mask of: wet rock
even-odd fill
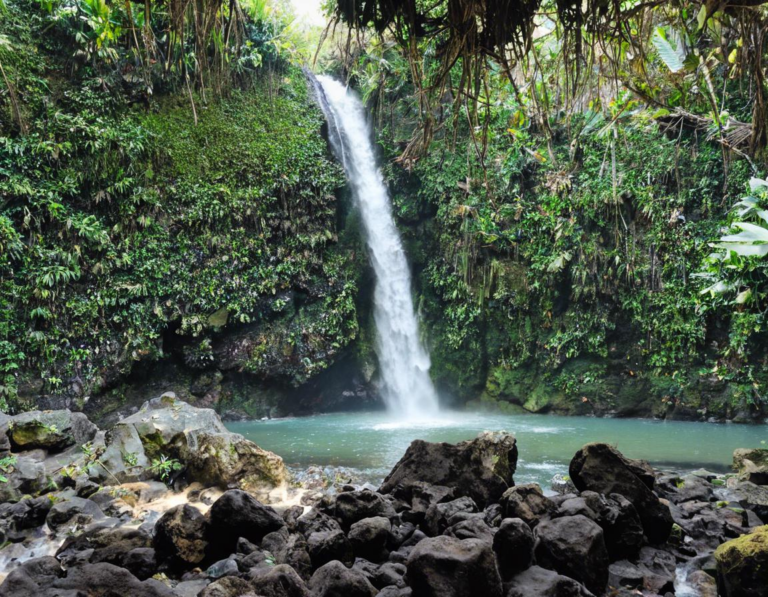
[[[425,483],[453,488],[456,497],[469,496],[482,508],[491,503],[496,502],[507,488],[513,485],[513,477],[517,462],[517,447],[513,436],[499,432],[483,432],[476,439],[455,444],[435,443],[418,440],[412,442],[405,454],[388,475],[379,491],[386,494],[396,491],[406,491],[409,486]]]
[[[239,574],[239,568],[235,559],[231,558],[227,558],[214,563],[206,569],[206,574],[211,578],[216,579],[228,576],[234,576]]]
[[[351,565],[354,560],[354,554],[349,541],[343,532],[339,529],[337,530],[312,533],[307,540],[308,550],[313,568],[316,569],[331,561],[336,560],[340,561],[347,565]]]
[[[24,495],[35,496],[45,491],[48,485],[45,468],[43,464],[27,457],[18,456],[8,472],[3,475],[8,479],[6,483],[0,483],[0,503],[9,502],[18,502]]]
[[[736,449],[733,454],[733,468],[738,473],[739,479],[753,483],[757,485],[768,485],[768,449]]]
[[[32,411],[19,414],[12,418],[7,427],[7,435],[14,450],[19,451],[41,449],[57,452],[75,445],[82,445],[93,440],[99,429],[82,413],[74,413],[68,410],[58,410],[56,411]]]
[[[432,505],[428,510],[424,521],[423,528],[426,533],[431,536],[435,536],[444,532],[449,525],[447,521],[460,512],[477,513],[477,506],[472,498],[468,497],[463,497],[458,499],[447,502]]]
[[[373,562],[381,562],[388,557],[387,545],[390,538],[391,524],[388,518],[379,516],[363,519],[351,525],[348,535],[349,542],[356,557],[364,558]]]
[[[673,592],[677,564],[675,556],[668,552],[648,546],[641,548],[636,562],[638,566],[643,572],[644,576],[643,587],[647,590],[657,594],[663,595],[668,592]]]
[[[88,499],[72,497],[53,504],[47,515],[46,520],[47,525],[53,530],[57,531],[66,525],[73,526],[71,525],[85,526],[93,521],[105,518],[104,514],[97,504]]]
[[[216,532],[210,537],[213,544],[228,554],[234,552],[238,538],[242,537],[257,544],[269,533],[281,529],[285,524],[281,517],[270,507],[263,504],[247,493],[241,490],[231,490],[224,493],[210,508],[209,515],[211,528]]]
[[[689,474],[682,477],[677,484],[677,491],[672,499],[677,503],[689,501],[701,501],[705,502],[709,501],[714,488],[710,482],[701,477]]]
[[[729,541],[719,546],[715,552],[715,557],[717,565],[717,584],[722,597],[768,597],[768,526],[762,526],[749,534]]]
[[[606,495],[615,493],[624,496],[635,506],[642,523],[644,532],[649,541],[653,543],[662,543],[666,541],[671,531],[673,522],[669,508],[660,502],[659,498],[650,490],[653,485],[653,474],[647,470],[644,464],[624,458],[620,452],[607,444],[594,443],[585,445],[574,457],[569,469],[571,479],[580,491],[589,490]]]
[[[555,505],[550,499],[544,496],[538,484],[533,483],[508,488],[500,499],[505,518],[520,518],[532,527],[536,526],[542,518],[547,517],[555,512]]]
[[[345,567],[341,562],[331,561],[315,571],[309,583],[310,592],[312,597],[374,597],[378,592],[362,572]]]
[[[43,525],[52,506],[53,502],[46,496],[35,498],[24,499],[17,503],[8,503],[0,504],[0,518],[8,523],[8,530],[19,532],[39,527]]]
[[[189,568],[200,565],[205,559],[208,546],[207,536],[208,532],[208,523],[205,517],[199,510],[188,504],[184,504],[170,509],[160,518],[155,527],[154,545],[158,560],[172,568]]]
[[[520,518],[508,518],[503,520],[493,539],[493,549],[496,554],[498,565],[502,578],[506,581],[516,574],[530,567],[533,561],[534,545],[534,535],[528,524]]]
[[[507,586],[507,597],[595,597],[589,590],[575,580],[538,566],[534,566],[515,576]]]
[[[381,494],[367,490],[344,492],[335,497],[335,516],[344,529],[349,529],[351,525],[366,518],[379,517],[393,518],[396,514],[393,507]]]
[[[341,530],[340,524],[334,519],[317,509],[313,509],[296,520],[296,529],[306,537],[315,532],[321,532]]]
[[[601,594],[607,585],[609,560],[602,529],[596,523],[581,515],[542,521],[535,529],[536,544],[535,553],[537,563],[543,567],[553,569],[559,573],[581,582],[593,593]]]
[[[461,540],[445,536],[422,540],[413,550],[408,558],[406,579],[414,594],[423,597],[468,597],[474,595],[482,595],[486,597],[501,597],[503,593],[501,581],[496,565],[494,554],[489,544],[475,539]]]
[[[271,568],[262,574],[253,578],[252,583],[254,593],[260,597],[309,597],[309,590],[304,581],[291,566],[281,564]]]

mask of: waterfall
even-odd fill
[[[372,137],[364,107],[360,100],[341,83],[325,76],[318,76],[317,82],[321,105],[329,125],[332,148],[343,166],[360,211],[369,252],[376,279],[374,295],[374,317],[377,330],[376,350],[380,367],[382,396],[390,412],[409,419],[415,419],[436,413],[438,409],[437,394],[429,376],[430,358],[419,337],[419,325],[412,301],[410,272],[400,237],[393,219],[390,200],[382,174],[377,166]]]

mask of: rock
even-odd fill
[[[574,580],[538,566],[534,566],[515,576],[507,586],[508,591],[506,597],[594,597],[594,595],[578,582]]]
[[[228,576],[234,576],[239,574],[239,569],[236,561],[231,557],[226,559],[220,560],[209,566],[206,572],[207,576],[211,578],[216,579]]]
[[[542,521],[535,529],[536,544],[535,554],[538,565],[555,570],[559,573],[579,581],[595,594],[602,594],[607,584],[609,560],[602,529],[596,523],[581,515]]]
[[[0,503],[20,501],[24,495],[35,496],[45,491],[48,485],[45,468],[43,464],[27,457],[17,456],[9,471],[3,474],[9,480],[5,483],[0,483]]]
[[[174,588],[175,593],[180,597],[198,597],[211,582],[207,579],[200,579],[194,580],[183,581],[177,584]]]
[[[354,560],[354,554],[349,541],[343,532],[339,529],[332,531],[326,531],[313,533],[307,538],[308,550],[313,568],[316,569],[333,560],[338,560],[347,565],[351,566]]]
[[[443,502],[455,499],[455,494],[454,489],[448,487],[417,482],[405,487],[398,486],[391,494],[397,499],[411,507],[402,511],[401,516],[404,521],[418,524],[422,522],[427,511],[432,505]]]
[[[361,520],[351,525],[348,535],[349,542],[356,557],[364,558],[373,562],[385,561],[388,556],[387,545],[390,538],[391,524],[388,518],[379,516]]]
[[[500,502],[505,518],[520,518],[532,527],[536,526],[542,518],[551,515],[555,510],[555,505],[550,499],[544,496],[538,484],[533,483],[509,488],[502,496]]]
[[[571,479],[580,491],[588,490],[607,495],[615,493],[624,496],[634,505],[640,518],[645,535],[651,543],[662,543],[666,541],[672,529],[673,520],[668,507],[660,502],[659,498],[650,489],[653,485],[653,476],[649,474],[645,466],[627,459],[616,449],[606,444],[594,443],[583,447],[572,459],[569,470]]]
[[[299,517],[296,523],[296,529],[306,537],[315,532],[323,532],[328,531],[341,530],[340,524],[334,519],[319,510],[314,508],[307,513]]]
[[[186,432],[186,443],[181,448],[179,458],[186,464],[190,477],[208,486],[231,487],[233,484],[266,500],[270,491],[286,482],[288,475],[282,458],[273,453],[263,449],[240,435],[231,433],[212,433],[202,428]]]
[[[736,498],[739,504],[744,508],[751,510],[761,519],[763,523],[768,523],[768,487],[759,485],[749,482],[739,482],[731,491],[732,495]]]
[[[14,416],[8,424],[7,434],[13,448],[18,451],[32,450],[40,448],[51,451],[57,452],[74,445],[83,445],[93,440],[96,435],[98,428],[82,413],[73,413],[68,410],[58,410],[56,411],[31,411]]]
[[[673,499],[677,503],[689,501],[702,501],[706,502],[710,500],[714,488],[710,482],[705,479],[698,476],[689,474],[682,477],[677,484],[677,490]]]
[[[748,481],[757,485],[768,485],[768,449],[736,449],[733,454],[733,468],[737,471],[738,475],[741,480]]]
[[[146,564],[150,555],[154,558],[154,550],[149,549],[153,554],[139,552],[138,550],[151,548],[153,540],[151,534],[142,528],[114,527],[104,521],[104,525],[92,525],[83,532],[74,536],[68,537],[56,552],[56,557],[67,567],[72,567],[75,562],[84,560],[90,563],[107,563],[126,568],[139,578],[143,579],[141,573],[137,573],[132,566],[135,565],[136,570],[141,572],[145,567],[139,560],[144,559]],[[132,565],[127,564],[128,560],[133,561]],[[132,552],[137,552],[133,556],[129,557]],[[153,569],[149,576],[155,573]],[[87,557],[82,556],[87,553]]]
[[[598,515],[587,503],[586,499],[583,497],[570,497],[570,498],[562,501],[554,514],[555,517],[582,515],[594,521],[598,521]]]
[[[483,432],[475,439],[454,444],[434,443],[418,440],[412,442],[405,454],[388,475],[379,491],[386,494],[422,483],[443,486],[454,489],[456,497],[470,496],[482,508],[497,501],[506,489],[514,484],[513,477],[517,462],[517,449],[514,437],[503,432]]]
[[[102,483],[114,483],[115,478],[121,483],[130,483],[149,478],[150,474],[147,469],[152,465],[146,454],[141,438],[133,425],[118,422],[114,427],[105,434],[105,448],[99,459],[103,466],[94,467],[89,471],[92,479]]]
[[[151,577],[156,573],[158,564],[155,549],[148,547],[140,547],[129,551],[122,557],[121,567],[125,568],[140,580],[145,580]]]
[[[720,594],[724,597],[768,597],[768,526],[763,526],[758,528],[751,533],[727,542],[719,546],[715,552],[715,556],[717,567],[717,583]]]
[[[227,555],[235,551],[238,538],[242,537],[257,544],[268,534],[281,528],[285,525],[281,517],[270,507],[263,504],[247,493],[241,490],[231,490],[224,493],[210,508],[209,515],[211,528],[215,530],[210,540]]]
[[[84,595],[91,597],[178,597],[171,589],[158,581],[152,579],[141,581],[132,575],[129,571],[107,563],[88,564],[68,569],[65,573],[55,558],[40,558],[27,562],[12,572],[0,588],[0,597],[64,597]]]
[[[476,539],[461,540],[445,536],[421,540],[408,557],[406,579],[415,596],[424,597],[467,597],[480,594],[484,597],[501,597],[503,593],[502,586],[493,551],[488,544]]]
[[[503,520],[493,539],[493,547],[498,563],[498,567],[503,580],[507,581],[514,575],[530,567],[532,563],[535,543],[534,536],[528,524],[520,518],[508,518]]]
[[[675,556],[668,552],[648,546],[644,546],[640,550],[637,560],[638,567],[643,571],[644,577],[643,586],[645,590],[662,595],[668,592],[674,592],[674,583],[676,578],[677,562]]]
[[[261,575],[253,578],[252,583],[254,591],[259,597],[309,597],[309,591],[306,584],[293,568],[285,564],[281,564],[270,568],[268,571]]]
[[[236,597],[255,596],[252,586],[249,582],[241,578],[229,576],[217,580],[206,587],[199,593],[198,597]]]
[[[379,567],[373,578],[372,583],[377,588],[382,589],[385,587],[394,585],[400,588],[405,587],[404,576],[407,570],[405,564],[388,562]]]
[[[43,525],[50,510],[53,504],[52,500],[45,496],[40,497],[24,499],[17,503],[8,503],[0,504],[0,518],[8,523],[8,531],[14,531],[19,532],[39,527]]]
[[[608,582],[609,586],[615,589],[622,587],[633,589],[642,589],[645,577],[643,571],[636,565],[626,560],[620,560],[609,565],[609,577]]]
[[[208,532],[208,522],[203,514],[198,510],[187,503],[170,509],[159,519],[155,527],[154,546],[159,561],[166,564],[172,568],[189,568],[200,565],[206,559],[208,544],[206,539]]]
[[[176,399],[174,395],[167,394],[145,403],[137,413],[122,420],[120,425],[133,428],[141,441],[146,457],[151,460],[162,455],[177,457],[186,467],[189,478],[207,485],[217,485],[223,488],[236,485],[242,489],[256,493],[265,500],[270,490],[283,484],[287,479],[287,471],[281,458],[270,452],[263,450],[248,440],[227,430],[217,413],[211,409],[196,408]]]
[[[638,514],[631,502],[619,494],[612,494],[608,497],[592,492],[583,492],[582,496],[586,501],[588,505],[597,515],[596,520],[603,530],[607,550],[612,561],[635,557],[643,542],[643,528]]]
[[[496,529],[492,529],[486,522],[482,513],[474,514],[469,514],[463,513],[448,520],[450,525],[445,531],[445,535],[461,539],[479,539],[490,544],[493,540]],[[455,522],[455,520],[464,515],[471,516]]]
[[[477,506],[472,498],[468,497],[463,497],[449,502],[434,504],[428,509],[423,526],[425,532],[432,537],[443,533],[445,529],[449,526],[448,522],[452,517],[458,513],[463,512],[473,513],[477,512]]]
[[[46,523],[52,530],[57,531],[65,525],[77,525],[82,527],[95,520],[103,519],[105,517],[102,511],[97,504],[88,499],[72,497],[71,498],[55,503],[48,512],[46,519]]]
[[[345,567],[341,562],[332,561],[319,568],[312,576],[308,586],[312,597],[374,597],[378,592],[362,572]]]
[[[336,496],[335,505],[335,515],[343,529],[349,529],[352,524],[366,518],[377,517],[394,518],[396,514],[391,504],[378,493],[367,490],[340,493]]]

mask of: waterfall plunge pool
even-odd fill
[[[764,425],[719,424],[691,422],[556,416],[552,415],[510,415],[468,412],[443,412],[432,420],[417,424],[400,422],[384,412],[320,414],[308,417],[228,423],[227,427],[282,457],[289,467],[303,469],[313,466],[350,468],[360,481],[378,485],[404,453],[413,439],[454,443],[473,438],[483,430],[503,430],[513,433],[518,440],[519,458],[515,480],[516,484],[536,482],[546,489],[555,474],[568,474],[568,464],[577,450],[588,442],[605,442],[614,445],[628,457],[646,459],[656,467],[684,471],[704,468],[717,472],[728,472],[733,450],[740,447],[761,447],[761,440],[768,440],[768,428]]]

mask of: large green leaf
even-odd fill
[[[684,69],[686,56],[685,47],[676,31],[672,30],[668,33],[669,39],[665,36],[663,30],[659,27],[655,32],[652,38],[652,42],[660,58],[667,66],[671,72],[676,73]]]

